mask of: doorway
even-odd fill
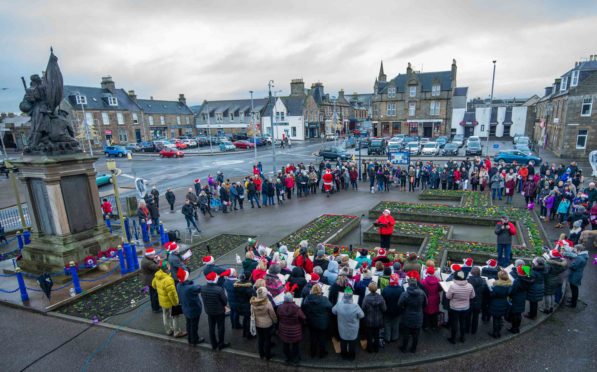
[[[427,138],[431,138],[432,136],[433,128],[430,124],[429,126],[425,125],[423,129],[423,137]]]
[[[142,141],[141,134],[141,130],[139,129],[135,129],[135,134],[136,142],[138,143]]]
[[[474,135],[474,127],[470,126],[466,126],[465,128],[464,126],[464,137],[467,138],[473,135]]]

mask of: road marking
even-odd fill
[[[215,166],[221,166],[232,165],[241,164],[245,162],[245,160],[223,160],[221,161],[214,161],[212,164]]]

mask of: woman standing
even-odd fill
[[[423,309],[425,306],[427,301],[424,291],[418,288],[418,280],[419,276],[418,272],[412,271],[408,273],[408,288],[401,296],[398,303],[399,307],[404,308],[401,318],[401,325],[404,330],[402,345],[399,350],[406,353],[410,337],[412,336],[413,340],[410,352],[415,353],[417,348],[419,335],[423,322]]]
[[[507,272],[502,270],[498,274],[498,279],[490,289],[491,296],[490,307],[490,312],[493,319],[493,331],[488,334],[494,338],[501,338],[501,331],[503,324],[503,318],[507,313],[509,304],[508,303],[508,297],[512,284],[512,283]]]
[[[392,234],[394,230],[395,221],[391,214],[390,210],[385,209],[382,214],[375,223],[379,230],[380,238],[380,244],[381,248],[386,250],[390,249],[390,243]]]
[[[263,287],[257,289],[256,297],[252,297],[250,301],[250,306],[251,316],[254,317],[258,340],[258,348],[261,359],[265,359],[269,361],[273,355],[271,353],[271,339],[274,324],[277,322],[277,317],[272,305],[268,298],[267,290]]]
[[[279,323],[278,335],[284,346],[284,351],[286,358],[286,363],[297,365],[300,361],[300,357],[299,344],[302,339],[302,322],[307,319],[302,311],[294,302],[294,297],[292,292],[286,292],[284,295],[284,303],[277,309],[278,313]]]
[[[364,297],[362,308],[365,314],[365,324],[367,328],[367,350],[369,353],[373,352],[377,353],[379,350],[380,329],[384,326],[384,314],[387,309],[384,298],[377,292],[377,284],[373,282],[368,285],[370,293]]]
[[[326,345],[330,337],[328,331],[331,321],[331,313],[332,305],[328,298],[322,295],[322,289],[319,284],[315,284],[311,289],[310,294],[306,296],[302,304],[302,309],[306,317],[308,326],[310,333],[310,347],[311,357],[313,358],[318,354],[321,359],[328,354],[326,350]]]
[[[356,352],[356,348],[359,331],[359,321],[365,316],[358,304],[353,303],[353,293],[351,288],[347,287],[344,292],[343,298],[332,309],[332,313],[337,315],[338,323],[338,328],[341,341],[341,354],[342,358],[351,361],[355,360]]]
[[[475,297],[475,292],[471,284],[466,281],[466,277],[464,271],[457,271],[454,276],[454,280],[451,285],[446,294],[446,298],[450,300],[449,319],[450,319],[451,337],[447,340],[453,344],[456,342],[456,335],[459,328],[460,330],[460,343],[465,341],[464,333],[465,335],[467,315],[470,309],[470,300]]]
[[[253,296],[254,292],[250,278],[250,274],[245,273],[240,275],[240,280],[235,282],[234,283],[233,287],[236,298],[238,315],[243,317],[242,327],[243,331],[243,338],[252,339],[253,337],[250,333],[251,300]]]

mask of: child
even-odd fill
[[[566,198],[562,198],[557,208],[558,219],[559,217],[558,223],[554,226],[557,228],[562,228],[563,226],[563,222],[567,220],[569,208],[570,208],[570,200]]]

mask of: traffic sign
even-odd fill
[[[496,149],[498,149],[499,148],[499,144],[493,144],[493,148]]]

